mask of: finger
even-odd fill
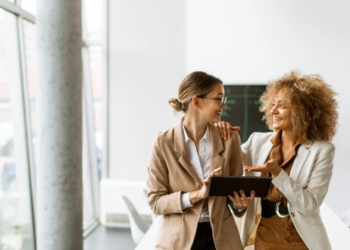
[[[251,192],[250,198],[250,202],[254,200],[255,196],[255,192],[253,189]]]
[[[226,123],[227,127],[227,132],[228,138],[232,138],[232,133],[233,133],[231,124],[230,123]]]
[[[222,169],[222,166],[221,166],[217,168],[212,171],[213,172],[218,171]]]
[[[222,125],[222,131],[223,139],[226,140],[227,140],[228,133],[227,132],[228,130],[226,122],[222,122],[223,127]]]
[[[270,170],[265,167],[253,167],[251,168],[250,168],[246,171],[251,172],[269,172]]]
[[[245,171],[249,171],[250,169],[254,169],[257,167],[250,166],[246,165],[248,166],[245,166],[243,170]]]
[[[231,127],[231,130],[235,131],[239,131],[240,130],[240,126],[233,126],[235,127]]]
[[[238,202],[238,201],[234,194],[232,195],[228,195],[228,198],[235,204],[239,203]]]
[[[235,205],[237,203],[236,199],[231,195],[228,195],[228,197]]]
[[[247,200],[247,198],[244,191],[242,190],[239,191],[240,195],[242,201]]]
[[[211,177],[210,173],[203,181],[203,182],[208,183]]]
[[[211,172],[211,174],[216,175],[222,174],[221,173],[222,167],[220,167],[216,169]]]
[[[242,205],[242,199],[239,193],[235,191],[234,192],[234,196],[238,205],[241,207]]]
[[[266,162],[266,163],[270,163],[274,161],[274,159],[271,159]]]
[[[224,133],[223,122],[219,121],[221,122],[215,123],[215,125],[219,130],[221,138],[224,138]]]

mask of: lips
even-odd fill
[[[221,116],[221,112],[214,112],[219,116]]]

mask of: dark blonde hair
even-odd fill
[[[271,130],[272,128],[273,118],[270,112],[274,100],[274,98],[279,91],[283,91],[284,94],[288,102],[288,106],[291,110],[291,119],[293,126],[294,133],[302,138],[312,140],[331,140],[335,134],[337,129],[338,116],[337,107],[338,109],[338,104],[335,98],[336,94],[330,85],[326,83],[320,75],[304,75],[297,71],[292,71],[278,79],[270,81],[265,92],[263,94],[259,100],[263,103],[260,107],[260,111],[264,112],[264,119]]]
[[[201,71],[197,71],[191,73],[184,78],[179,87],[178,94],[178,98],[169,98],[168,102],[175,112],[186,111],[188,107],[188,103],[189,103],[193,96],[204,96],[212,90],[216,84],[223,84],[221,80],[213,76]]]

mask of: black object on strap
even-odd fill
[[[269,218],[275,215],[276,215],[276,203],[268,200],[261,200],[262,210],[262,217],[267,218]],[[283,215],[288,215],[289,213],[288,207],[285,206],[283,202],[282,201],[279,205],[279,213]]]

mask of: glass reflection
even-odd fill
[[[37,1],[35,0],[21,0],[20,3],[21,8],[34,15],[36,15],[36,7]]]
[[[95,132],[94,130],[95,137],[97,157],[97,164],[99,172],[101,177],[103,144],[103,98],[103,80],[102,73],[103,75],[102,66],[103,68],[102,61],[102,48],[99,46],[90,46],[89,49],[90,73],[92,90],[93,104],[94,118]]]
[[[14,101],[15,97],[19,94],[12,91],[13,87],[20,85],[20,67],[18,47],[18,35],[15,16],[1,9],[0,10],[0,177],[0,249],[6,249],[13,250],[17,249],[28,250],[34,249],[33,222],[30,192],[29,185],[29,176],[27,166],[19,161],[25,152],[20,152],[18,142],[18,133],[16,134],[16,129],[21,126],[14,122],[16,116],[21,114],[14,112],[18,103]]]

